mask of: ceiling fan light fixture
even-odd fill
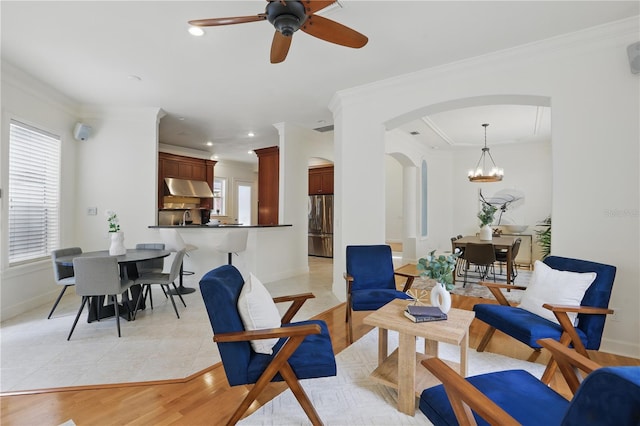
[[[199,27],[195,26],[190,26],[188,30],[188,32],[193,36],[197,36],[195,37],[202,36],[205,34],[205,33],[203,29]]]
[[[266,10],[267,18],[272,25],[283,35],[289,37],[303,25],[306,19],[305,7],[299,1],[289,1],[284,4],[277,1],[272,1],[267,6]]]
[[[483,183],[498,182],[502,180],[504,175],[504,170],[501,168],[496,166],[495,162],[492,157],[486,141],[486,131],[489,123],[482,124],[485,130],[484,147],[482,149],[482,153],[474,169],[469,170],[468,175],[469,182],[479,182]],[[491,162],[490,171],[487,167],[487,156]],[[488,173],[484,174],[486,170]]]

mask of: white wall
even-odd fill
[[[637,40],[639,21],[635,18],[511,50],[394,78],[370,85],[343,91],[335,96],[330,107],[334,113],[336,153],[336,190],[337,251],[352,243],[379,243],[384,240],[384,216],[375,210],[376,189],[383,185],[384,155],[384,123],[427,106],[454,100],[491,95],[531,95],[550,98],[552,117],[552,180],[553,254],[591,260],[616,265],[618,270],[610,307],[617,309],[616,320],[606,322],[603,350],[640,357],[639,312],[640,289],[638,285],[640,249],[639,228],[640,181],[638,169],[639,147],[639,77],[630,73],[625,47]],[[344,269],[344,259],[336,257],[334,261],[334,294],[344,298],[343,283],[336,279]],[[363,152],[367,152],[367,167],[357,167]],[[368,212],[363,221],[362,212]]]
[[[84,121],[93,127],[93,136],[79,146],[77,158],[77,196],[76,200],[78,243],[85,251],[104,250],[109,248],[108,229],[105,212],[111,210],[117,213],[122,231],[125,235],[125,247],[134,248],[137,243],[154,242],[158,241],[154,231],[147,228],[156,223],[157,189],[157,133],[159,117],[163,114],[159,108],[106,108],[101,110],[83,111]],[[97,207],[97,215],[88,215],[86,212],[88,207]]]
[[[61,205],[60,240],[62,246],[74,246],[77,242],[74,224],[77,213],[75,207],[75,168],[76,150],[81,143],[73,138],[72,131],[79,114],[79,105],[58,92],[25,74],[3,61],[2,66],[1,106],[2,116],[2,144],[0,154],[0,178],[4,196],[8,188],[8,164],[9,120],[14,119],[58,135],[61,139]],[[0,239],[1,243],[0,268],[0,301],[1,320],[5,319],[55,299],[60,290],[54,283],[52,266],[50,260],[43,261],[20,266],[9,267],[7,254],[8,250],[8,240],[2,236],[7,234],[7,216],[8,202],[6,197],[2,197],[0,215]]]
[[[489,197],[501,190],[510,189],[521,191],[525,197],[522,205],[507,210],[502,223],[510,219],[522,225],[531,225],[527,232],[532,232],[534,225],[542,220],[551,213],[552,187],[552,163],[550,142],[529,144],[491,146],[492,154],[501,167],[505,168],[505,176],[501,182],[491,183],[470,183],[467,178],[466,171],[476,163],[480,155],[480,149],[473,150],[457,151],[454,157],[453,172],[452,179],[454,183],[454,191],[456,195],[453,200],[453,227],[454,234],[472,235],[479,231],[479,221],[476,215],[479,210],[478,194],[480,189],[485,197]],[[497,223],[499,211],[495,217]]]
[[[385,156],[385,194],[384,203],[381,203],[381,208],[385,207],[385,240],[388,242],[403,242],[403,231],[404,227],[403,214],[404,210],[403,187],[403,167],[396,159],[391,156]]]

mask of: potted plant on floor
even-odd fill
[[[453,281],[453,275],[460,252],[457,248],[454,253],[447,255],[444,254],[436,255],[434,250],[430,252],[427,256],[418,260],[417,268],[421,276],[425,276],[436,281],[436,283],[431,291],[431,295],[430,299],[433,306],[439,306],[444,313],[448,312],[451,306],[451,297],[449,291],[453,290],[454,286]]]

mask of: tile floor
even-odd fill
[[[70,341],[66,339],[80,304],[80,298],[68,290],[50,320],[46,319],[52,304],[45,305],[1,323],[0,331],[0,392],[70,386],[155,380],[186,377],[220,361],[202,298],[198,291],[185,296],[186,308],[176,300],[181,319],[177,319],[170,301],[164,297],[159,286],[154,286],[154,309],[140,312],[134,322],[121,321],[122,337],[118,339],[114,318],[88,324],[86,320],[86,307]],[[307,301],[295,319],[306,319],[340,303],[332,292],[332,259],[309,257],[310,273],[265,284],[273,296],[309,292],[315,293],[316,298]],[[197,288],[199,277],[185,277],[185,286]]]

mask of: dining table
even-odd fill
[[[511,273],[514,260],[512,256],[512,248],[514,243],[518,236],[493,236],[491,240],[481,240],[479,236],[475,235],[470,236],[463,236],[463,237],[452,241],[454,250],[457,248],[464,249],[467,243],[484,244],[492,244],[496,250],[505,250],[507,262],[506,275],[506,283],[511,285],[512,281]],[[453,277],[454,285],[456,275],[454,272]]]
[[[138,278],[137,262],[167,257],[172,253],[166,250],[152,249],[127,249],[126,254],[114,256],[120,267],[120,274],[122,279],[134,280]],[[91,298],[90,302],[88,318],[89,323],[101,319],[115,316],[115,310],[112,304],[104,305],[105,295]],[[120,311],[120,316],[128,321],[132,321],[135,317],[134,313],[136,301],[139,294],[142,290],[140,285],[135,285],[130,288],[131,295],[124,293]],[[65,266],[73,266],[73,260],[80,257],[84,258],[91,257],[107,257],[111,256],[108,250],[85,252],[77,254],[58,257],[55,262]],[[145,309],[144,299],[137,309]]]

